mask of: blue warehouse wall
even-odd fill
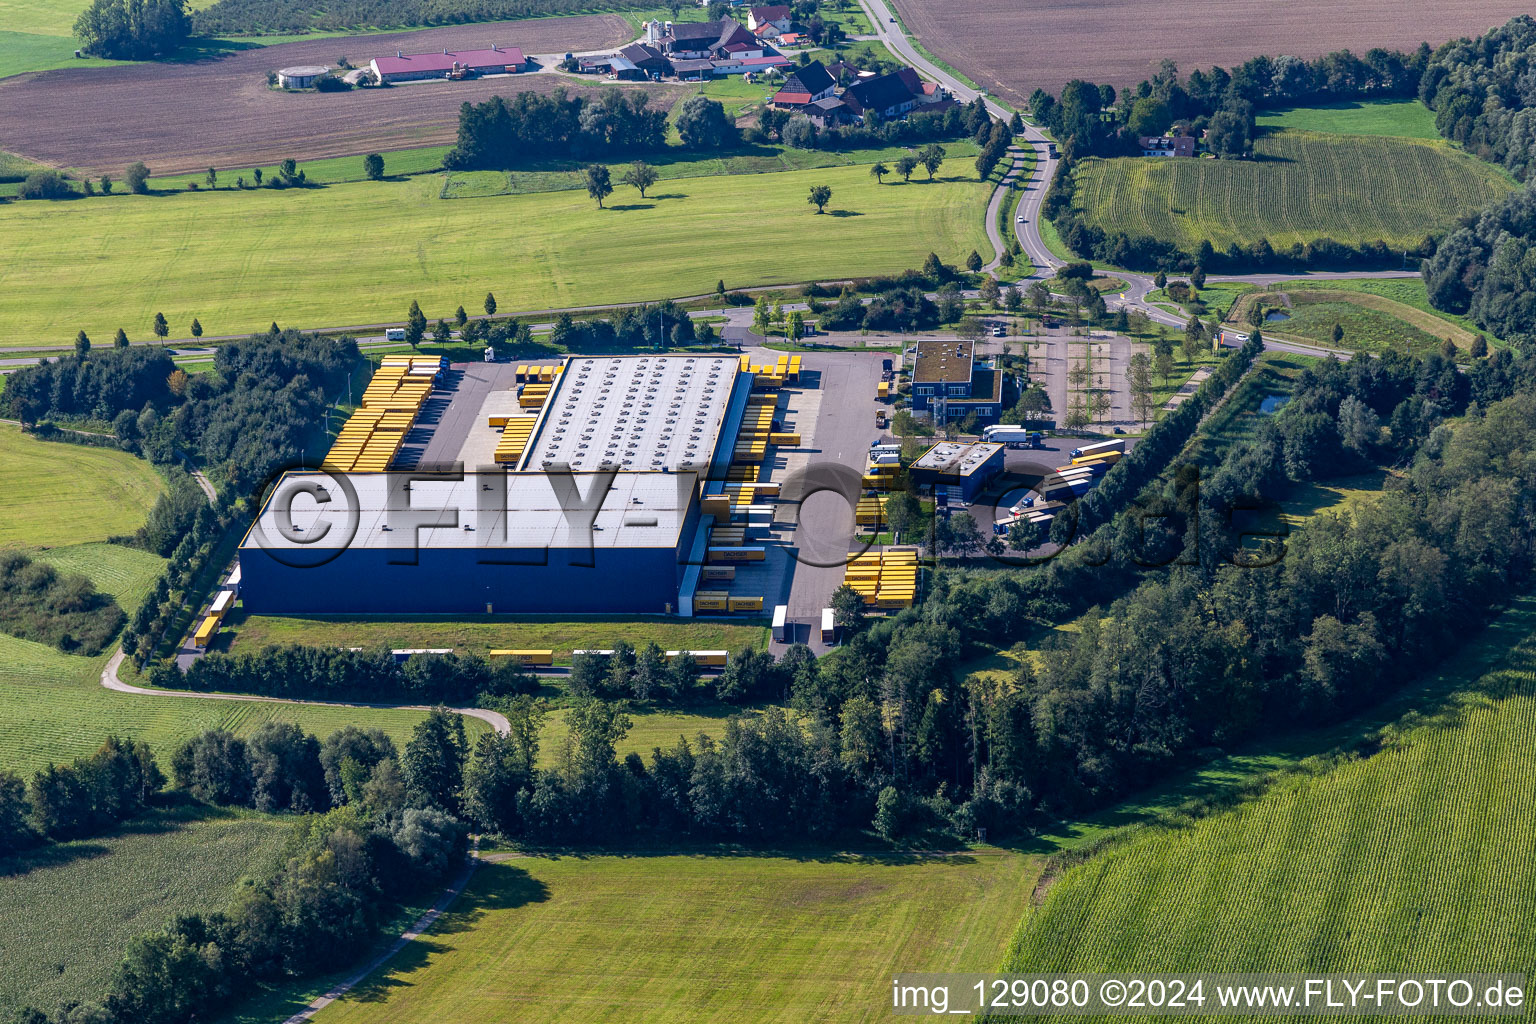
[[[349,614],[484,613],[489,602],[496,613],[663,613],[670,602],[675,612],[681,567],[675,549],[531,550],[421,549],[417,564],[396,564],[410,557],[399,552],[374,548],[349,549],[319,567],[297,567],[284,564],[259,548],[244,548],[240,554],[243,604],[253,614]]]

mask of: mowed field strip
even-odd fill
[[[300,159],[345,155],[453,141],[461,103],[525,90],[593,92],[609,86],[552,75],[501,76],[461,82],[429,81],[394,88],[332,93],[289,93],[268,88],[267,73],[287,65],[334,64],[341,55],[363,67],[372,56],[499,45],[520,47],[527,54],[609,48],[634,39],[636,32],[617,14],[455,26],[375,35],[324,37],[236,51],[214,60],[133,63],[107,67],[72,67],[0,80],[0,147],[54,165],[108,173],[119,180],[126,165],[141,159],[158,173],[200,172],[211,165],[223,168],[269,164],[288,156]],[[648,86],[654,103],[664,108],[690,89],[678,85]]]
[[[1315,776],[1286,780],[1252,803],[1173,832],[1153,830],[1068,871],[1025,920],[1004,971],[1273,971],[1410,973],[1467,964],[1489,973],[1529,969],[1536,946],[1536,736],[1536,598],[1522,597],[1424,689],[1431,694],[1460,691],[1448,699],[1427,699],[1388,732],[1382,751]]]
[[[78,544],[134,532],[144,521],[147,510],[164,488],[163,480],[147,462],[119,451],[36,441],[15,425],[0,424],[0,546],[49,546]]]
[[[429,317],[445,316],[493,291],[506,311],[708,293],[721,278],[731,287],[886,273],[920,265],[929,250],[952,264],[987,245],[982,216],[992,185],[976,181],[968,160],[946,161],[938,181],[877,185],[863,165],[761,175],[686,179],[658,186],[646,200],[620,190],[603,211],[581,190],[461,200],[439,200],[440,175],[398,181],[346,183],[311,190],[210,192],[10,204],[0,209],[8,256],[0,270],[0,348],[69,342],[80,329],[105,340],[121,325],[133,337],[146,337],[154,314],[162,311],[178,332],[196,316],[211,336],[258,330],[273,322],[310,327],[398,320],[415,298]],[[805,199],[811,186],[824,184],[834,189],[827,215],[818,215]]]
[[[1072,0],[1046,4],[1012,4],[989,0],[894,0],[906,28],[929,50],[1012,104],[1021,105],[1037,86],[1055,92],[1074,77],[1124,87],[1152,77],[1165,57],[1174,60],[1183,72],[1218,65],[1229,68],[1253,56],[1286,54],[1309,57],[1348,47],[1361,55],[1374,46],[1413,50],[1424,40],[1435,46],[1449,39],[1474,35],[1530,9],[1516,0],[1461,0],[1454,4],[1401,4],[1386,0],[1297,0],[1279,5],[1263,0]]]
[[[858,1021],[878,1018],[889,995],[890,973],[907,970],[993,970],[1038,872],[1037,859],[999,850],[983,849],[955,856],[870,858],[741,856],[517,857],[480,867],[468,890],[437,926],[346,997],[316,1015],[318,1024],[429,1020],[439,1024],[497,1022],[653,1022]]]
[[[1349,245],[1383,240],[1395,250],[1417,246],[1427,234],[1441,234],[1455,227],[1460,217],[1486,207],[1514,186],[1494,168],[1441,142],[1381,136],[1352,136],[1281,129],[1261,136],[1255,143],[1256,160],[1114,158],[1085,160],[1077,171],[1074,210],[1088,223],[1110,232],[1155,236],[1192,251],[1207,238],[1220,251],[1232,243],[1246,246],[1266,237],[1276,250],[1326,237]]]

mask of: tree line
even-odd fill
[[[444,157],[444,166],[450,169],[509,169],[534,161],[641,155],[662,149],[666,145],[667,111],[649,106],[649,94],[639,90],[603,90],[600,98],[590,99],[558,89],[548,95],[525,90],[509,97],[495,96],[479,104],[464,103],[461,107],[456,145]],[[685,147],[704,150],[724,148],[735,143],[735,130],[719,103],[697,94],[685,101],[676,124]]]
[[[192,14],[192,29],[201,36],[289,34],[387,26],[428,26],[479,23],[554,15],[588,13],[593,9],[587,0],[318,0],[220,0]],[[648,9],[649,5],[636,0],[619,0],[608,9]]]
[[[1529,182],[1533,170],[1531,138],[1536,137],[1536,102],[1525,70],[1536,53],[1536,19],[1522,14],[1476,38],[1451,41],[1438,49],[1424,73],[1418,95],[1435,114],[1439,134],[1478,156],[1502,167],[1521,182]],[[1481,327],[1517,344],[1536,338],[1536,306],[1531,299],[1533,278],[1528,258],[1536,242],[1536,208],[1527,187],[1495,203],[1448,236],[1422,270],[1432,304],[1439,309],[1469,316]]]
[[[50,765],[36,772],[28,783],[11,772],[0,772],[0,857],[9,856],[49,842],[61,842],[99,834],[143,812],[166,782],[148,745],[110,735],[96,752],[65,765]]]
[[[418,654],[399,662],[387,648],[356,650],[297,645],[270,646],[253,653],[212,652],[196,660],[184,673],[171,664],[156,664],[150,679],[157,686],[206,692],[233,692],[306,699],[383,701],[404,703],[494,706],[499,699],[537,689],[537,680],[513,664],[493,665],[474,655]]]

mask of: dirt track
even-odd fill
[[[906,28],[931,52],[1012,103],[1021,103],[1036,86],[1055,92],[1074,77],[1128,87],[1154,74],[1163,58],[1171,58],[1185,71],[1219,65],[1229,68],[1253,56],[1291,54],[1308,58],[1345,47],[1362,54],[1373,46],[1412,50],[1423,40],[1433,45],[1464,35],[1475,35],[1531,8],[1517,0],[1462,0],[1445,4],[1407,3],[1395,0],[1213,0],[895,0]]]
[[[635,33],[615,14],[448,27],[414,32],[312,40],[241,51],[216,60],[181,64],[141,64],[107,68],[48,71],[0,81],[0,136],[6,149],[49,164],[120,175],[124,166],[141,159],[157,174],[270,163],[288,156],[311,159],[453,141],[460,103],[526,90],[550,91],[564,81],[547,75],[517,76],[467,82],[422,82],[392,88],[327,94],[278,92],[266,87],[267,71],[298,64],[333,63],[343,54],[359,67],[378,54],[498,45],[519,47],[527,53],[599,49],[629,41]],[[676,96],[670,90],[654,100],[668,103]]]

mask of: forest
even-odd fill
[[[182,452],[200,456],[209,472],[244,495],[263,485],[277,469],[298,464],[306,445],[319,445],[325,408],[347,389],[350,375],[361,367],[361,356],[352,338],[328,338],[293,330],[279,330],[274,322],[270,331],[218,347],[212,374],[188,374],[176,367],[166,351],[144,346],[94,350],[18,370],[8,380],[0,405],[7,415],[31,426],[52,419],[108,422],[123,446],[164,467],[178,462]]]
[[[1438,132],[1477,155],[1501,166],[1519,181],[1530,183],[1536,126],[1536,92],[1528,68],[1536,52],[1536,19],[1523,14],[1475,39],[1453,41],[1440,48],[1425,69],[1418,94],[1435,113]],[[1528,188],[1510,195],[1449,236],[1423,268],[1431,303],[1441,310],[1468,315],[1480,326],[1511,342],[1526,343],[1536,337],[1536,301],[1532,297],[1533,275],[1530,254],[1536,241],[1536,207]]]

